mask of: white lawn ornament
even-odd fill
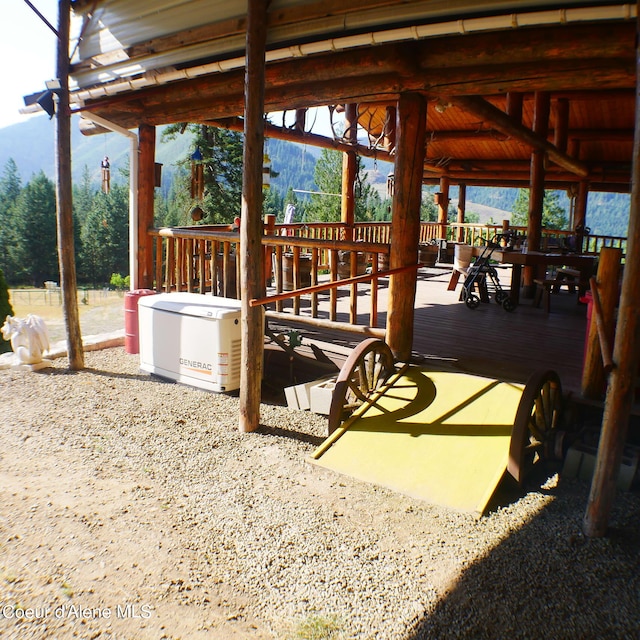
[[[8,315],[1,329],[2,335],[6,341],[10,341],[14,355],[12,366],[24,365],[46,365],[43,358],[44,354],[50,347],[47,328],[42,318],[29,313],[25,319],[18,318]]]

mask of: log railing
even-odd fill
[[[378,327],[378,272],[385,266],[390,246],[379,243],[283,235],[265,235],[262,239],[265,256],[265,281],[273,284],[276,295],[289,290],[294,315],[301,315],[300,295],[296,295],[297,290],[318,285],[320,280],[331,283],[349,278],[349,324],[358,325],[358,287],[364,286],[362,282],[352,279],[368,270],[371,275],[369,316],[368,323],[370,327]],[[149,232],[155,239],[155,289],[159,292],[184,291],[228,297],[239,297],[238,262],[239,232],[227,231],[228,227],[185,227],[154,229]],[[336,322],[338,315],[338,288],[330,288],[328,320]],[[310,318],[318,318],[318,291],[310,292]],[[274,302],[276,312],[284,312],[284,301],[280,298]]]
[[[355,223],[352,241],[344,239],[350,232],[343,223],[321,223],[282,225],[266,225],[262,242],[265,252],[265,278],[273,283],[277,294],[319,284],[319,280],[333,282],[361,275],[367,269],[373,274],[386,269],[389,251],[390,223]],[[206,293],[226,297],[239,297],[239,250],[239,233],[226,224],[188,227],[155,229],[149,232],[155,239],[155,287],[157,291],[184,291]],[[478,245],[502,232],[502,226],[453,223],[447,226],[446,240]],[[626,251],[626,238],[591,234],[583,239],[583,253],[598,254],[603,247],[616,247]],[[543,230],[541,249],[550,251],[563,245],[570,232],[561,230]],[[378,279],[374,277],[371,284],[371,308],[369,312],[369,327],[378,326]],[[357,325],[358,282],[349,285],[349,322]],[[437,239],[442,227],[435,223],[421,222],[420,243]],[[338,293],[336,288],[330,288],[329,320],[336,321]],[[310,294],[310,313],[312,318],[318,317],[318,292]],[[300,297],[291,293],[293,313],[300,316]],[[275,301],[275,310],[281,312],[284,307],[283,300]],[[526,233],[525,227],[510,227],[520,234]]]
[[[503,231],[502,225],[470,223],[449,223],[446,227],[445,238],[441,237],[441,224],[422,221],[420,228],[419,243],[428,243],[433,240],[444,239],[450,242],[457,242],[474,245],[481,245]],[[275,225],[275,232],[311,238],[344,239],[347,235],[346,226],[342,223],[299,223],[287,225]],[[390,238],[391,222],[358,222],[354,224],[353,239],[362,241],[389,244]],[[584,235],[581,253],[598,255],[603,247],[621,248],[626,253],[626,237],[597,234]],[[541,250],[546,251],[564,247],[569,238],[575,234],[570,230],[543,229],[541,236]],[[527,233],[527,228],[523,226],[510,226],[509,229],[524,237]]]

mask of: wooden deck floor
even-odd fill
[[[424,358],[426,363],[453,366],[464,371],[525,383],[531,373],[540,369],[553,369],[559,373],[564,392],[580,393],[586,325],[586,306],[577,302],[577,294],[570,294],[565,290],[552,297],[551,313],[547,314],[543,308],[535,308],[530,299],[522,299],[519,307],[511,314],[495,303],[483,303],[476,309],[472,310],[459,300],[460,284],[455,292],[447,291],[451,266],[419,270],[415,311],[413,353],[416,359]],[[363,339],[361,335],[317,329],[295,324],[292,316],[292,323],[299,328],[303,336],[320,341],[325,347],[335,345],[342,354]],[[370,302],[368,286],[359,285],[358,314],[361,324],[367,324]],[[349,298],[346,290],[340,294],[338,307],[339,319],[347,321]],[[500,269],[500,282],[506,289],[510,286],[510,269]],[[320,317],[327,317],[328,294],[320,296]],[[387,284],[380,289],[380,310],[387,309]],[[384,327],[387,313],[380,311],[379,326]],[[302,299],[301,305],[303,313],[309,302]]]

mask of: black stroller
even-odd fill
[[[495,302],[501,305],[508,312],[514,311],[517,306],[516,302],[510,297],[510,292],[503,289],[500,283],[497,270],[490,262],[491,256],[495,249],[499,248],[502,235],[497,235],[491,240],[486,240],[486,244],[481,254],[469,268],[466,277],[461,294],[461,298],[469,309],[476,309],[482,300],[489,301],[490,296],[493,292]],[[475,290],[477,286],[480,296]]]

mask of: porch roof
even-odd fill
[[[431,1],[351,0],[312,2],[274,0],[269,7],[265,108],[270,111],[349,103],[359,104],[359,119],[381,154],[393,152],[393,141],[383,140],[383,127],[399,93],[416,90],[429,96],[425,182],[437,182],[442,175],[467,184],[523,186],[528,184],[532,141],[534,92],[548,91],[552,100],[548,134],[537,134],[537,142],[557,150],[561,162],[552,154],[546,177],[547,185],[565,189],[585,178],[594,190],[629,191],[635,108],[635,4],[593,4],[575,0],[516,2]],[[72,67],[72,108],[88,110],[126,128],[186,121],[212,123],[243,113],[246,2],[192,0],[156,2],[145,0],[77,0],[72,8],[84,20]],[[521,108],[507,108],[508,96],[521,95]]]

